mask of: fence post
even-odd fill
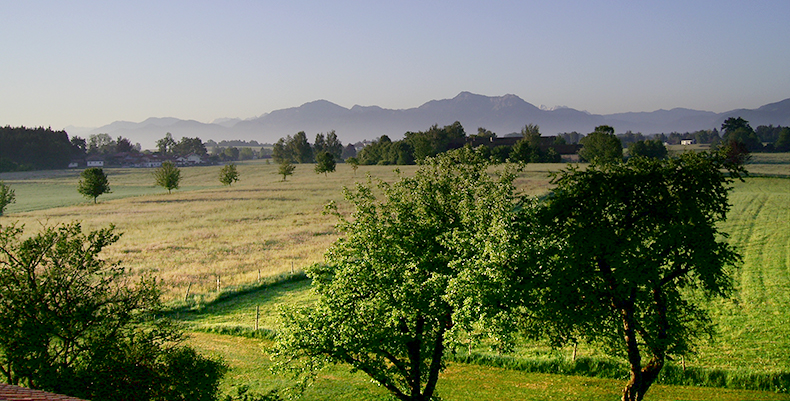
[[[187,302],[189,296],[192,283],[190,282],[186,291],[184,298],[184,302]]]
[[[258,331],[259,327],[259,315],[260,317],[259,309],[259,305],[256,305],[256,312],[255,325],[254,327],[255,331]]]

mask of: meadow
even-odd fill
[[[222,387],[230,393],[243,384],[260,393],[285,385],[287,379],[269,374],[266,350],[271,339],[246,337],[255,326],[257,306],[260,332],[269,333],[277,328],[277,311],[280,305],[305,305],[312,299],[308,280],[293,280],[267,285],[322,260],[324,250],[336,239],[333,217],[322,214],[324,205],[333,199],[343,207],[341,188],[366,180],[366,174],[389,181],[397,178],[391,166],[362,166],[355,172],[344,163],[328,176],[314,174],[312,165],[298,165],[295,174],[283,182],[276,172],[277,166],[260,161],[239,163],[240,181],[229,188],[218,183],[219,166],[182,168],[181,188],[170,193],[153,185],[150,169],[106,169],[113,193],[100,196],[98,205],[76,193],[79,170],[3,173],[0,178],[16,191],[17,203],[8,206],[0,224],[24,224],[29,231],[63,222],[80,221],[87,230],[114,224],[124,236],[103,255],[109,260],[122,260],[134,275],[149,273],[158,276],[166,298],[191,333],[191,343],[205,352],[221,356],[233,367]],[[687,366],[753,372],[790,372],[790,230],[790,155],[755,155],[749,169],[754,177],[735,183],[731,196],[732,210],[723,228],[743,254],[743,267],[734,273],[738,290],[732,298],[708,304],[721,332],[685,362]],[[440,393],[446,400],[479,399],[616,399],[621,390],[622,380],[539,374],[452,362],[440,381]],[[305,397],[309,399],[382,399],[387,397],[365,377],[350,374],[341,366],[324,372]],[[790,399],[788,395],[695,387],[655,386],[647,397],[654,400],[760,399]],[[522,193],[541,194],[550,188],[549,173],[565,167],[560,164],[529,165],[516,182]],[[570,350],[549,350],[529,343],[519,348],[516,357],[532,357],[537,353],[570,356]],[[402,174],[412,174],[415,166],[400,166]],[[580,355],[597,355],[596,350],[580,348]]]

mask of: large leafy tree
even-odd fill
[[[748,121],[740,117],[730,117],[723,122],[721,128],[723,133],[722,142],[726,143],[735,142],[743,143],[750,152],[762,150],[762,143],[752,127],[749,125]]]
[[[722,154],[686,153],[677,158],[664,160],[635,157],[624,163],[592,165],[584,171],[572,168],[560,172],[554,178],[555,188],[541,208],[542,223],[547,235],[555,240],[557,252],[549,266],[542,308],[533,310],[555,325],[553,334],[559,341],[575,341],[578,337],[603,343],[627,358],[630,368],[630,379],[624,390],[623,400],[641,400],[662,369],[669,355],[683,355],[691,349],[696,339],[710,332],[710,320],[704,309],[697,304],[698,297],[725,296],[732,289],[729,271],[740,259],[719,230],[719,223],[725,219],[728,211],[728,186],[733,178],[721,170],[728,170],[736,177],[745,172],[740,164],[730,162]]]
[[[81,173],[81,179],[78,183],[78,192],[86,197],[93,198],[95,204],[97,203],[97,199],[100,195],[111,192],[108,179],[102,168],[92,167],[93,168],[88,168]]]
[[[117,241],[120,235],[111,227],[84,234],[79,224],[73,223],[54,227],[46,227],[34,236],[25,236],[22,228],[14,226],[0,226],[0,372],[7,383],[26,386],[88,399],[163,400],[189,399],[210,401],[218,399],[218,384],[225,370],[223,363],[202,357],[191,349],[180,345],[181,334],[173,325],[156,317],[160,310],[159,291],[152,276],[133,283],[119,263],[108,263],[98,257],[104,249]]]
[[[579,152],[580,157],[586,161],[600,163],[613,163],[622,161],[622,144],[620,140],[614,133],[614,127],[603,125],[595,128],[595,131],[587,135],[580,140],[580,144],[584,147]]]
[[[333,206],[329,209],[340,217],[339,230],[346,235],[332,246],[326,256],[327,264],[313,266],[307,270],[319,299],[314,306],[289,311],[283,316],[284,326],[278,338],[277,351],[281,365],[298,373],[311,372],[327,363],[343,363],[366,374],[400,400],[427,400],[434,397],[439,374],[444,367],[443,356],[457,322],[456,315],[469,300],[465,291],[457,291],[468,276],[467,271],[479,265],[462,261],[467,255],[460,245],[468,232],[483,220],[495,227],[500,219],[506,219],[510,214],[497,212],[513,210],[513,175],[510,171],[492,178],[478,154],[468,149],[463,149],[428,159],[412,178],[403,176],[395,183],[361,184],[344,194],[355,210],[350,218],[342,217]]]

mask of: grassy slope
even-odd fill
[[[718,321],[721,333],[717,342],[701,349],[698,362],[708,366],[735,367],[764,370],[790,370],[790,179],[770,178],[750,178],[744,183],[737,182],[731,197],[733,207],[723,229],[729,233],[733,244],[738,247],[743,257],[743,267],[734,273],[738,290],[731,299],[713,303],[712,308]]]

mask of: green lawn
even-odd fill
[[[497,400],[529,400],[606,401],[619,399],[624,383],[617,380],[570,376],[528,373],[503,369],[454,363],[450,363],[445,371],[441,374],[437,390],[442,399],[458,401]],[[222,391],[234,395],[238,386],[249,386],[250,391],[262,394],[287,387],[293,383],[289,378],[271,373],[269,369],[272,363],[268,351],[272,343],[268,340],[204,333],[191,333],[188,343],[206,354],[223,357],[231,368],[222,385]],[[304,401],[321,400],[391,400],[385,390],[370,382],[369,378],[362,373],[350,373],[345,366],[333,366],[320,373],[317,380],[304,394]],[[645,399],[654,401],[703,400],[731,401],[790,400],[790,395],[764,392],[679,386],[653,385]]]

